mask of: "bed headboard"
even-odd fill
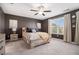
[[[22,32],[26,32],[26,27],[22,27]]]

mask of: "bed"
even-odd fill
[[[30,33],[32,32],[27,32],[25,27],[23,27],[22,30],[22,37],[27,46],[27,48],[31,48],[42,45],[48,43],[49,43],[50,39],[49,41],[49,34],[44,32],[36,32]]]

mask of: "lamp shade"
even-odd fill
[[[41,23],[37,23],[37,25],[38,29],[41,29]]]
[[[12,28],[12,31],[16,31],[16,28]]]

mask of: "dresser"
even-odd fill
[[[5,34],[0,34],[0,55],[4,55],[5,53]]]
[[[12,34],[11,33],[10,38],[11,41],[18,40],[18,34]]]

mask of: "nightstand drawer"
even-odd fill
[[[0,55],[6,54],[5,53],[5,34],[0,34]]]
[[[2,37],[1,36],[0,41],[5,39],[6,38]]]
[[[5,46],[5,42],[1,42],[3,43],[0,43],[0,47],[3,46]]]
[[[17,40],[19,38],[17,37],[12,36],[11,39],[12,40]]]
[[[17,37],[17,35],[10,35],[13,37]]]
[[[3,41],[4,36],[0,36],[0,41],[2,39]]]
[[[0,40],[0,43],[4,42],[4,40]]]
[[[3,48],[3,46],[0,46],[0,52]]]
[[[0,44],[0,55],[6,54],[5,53],[5,43],[3,42],[1,43]]]
[[[2,46],[0,50],[0,55],[6,54],[5,53],[5,48]]]
[[[16,36],[11,36],[11,38],[19,38]]]
[[[11,40],[18,40],[18,34],[11,34],[10,37]]]

